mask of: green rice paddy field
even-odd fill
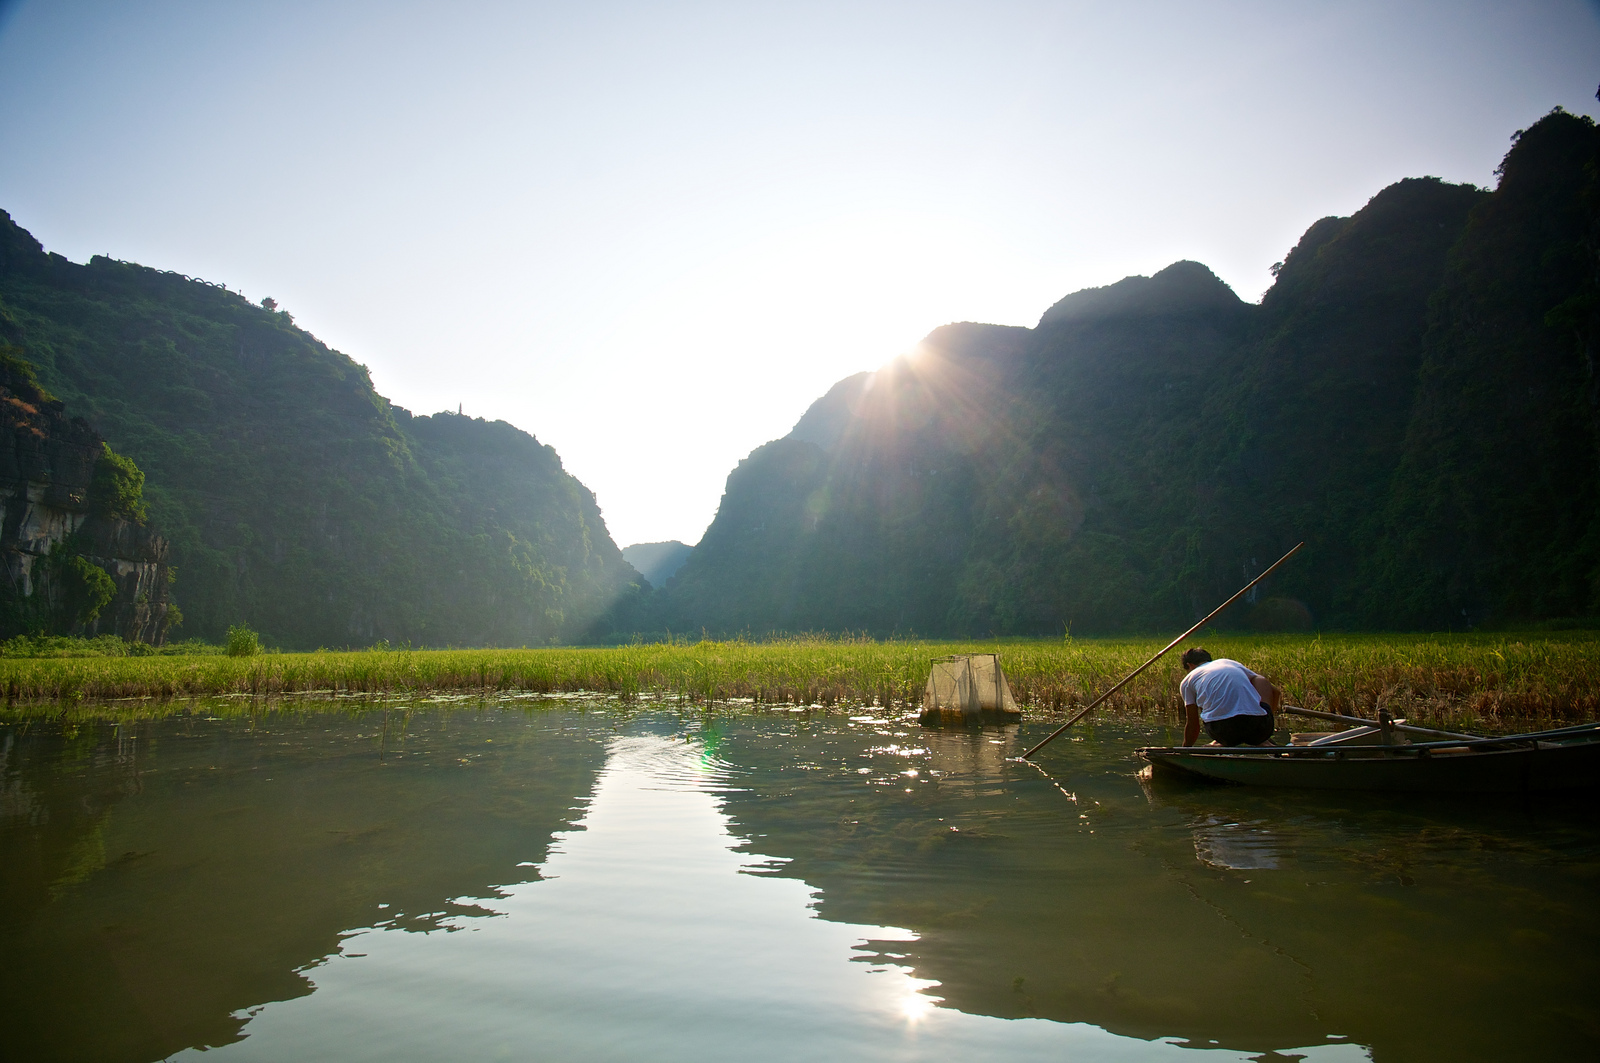
[[[1026,714],[1055,715],[1085,704],[1166,644],[1158,639],[1013,640],[958,642],[801,639],[647,644],[618,647],[270,653],[251,656],[0,657],[0,687],[11,715],[56,711],[64,704],[148,698],[152,712],[168,699],[225,696],[261,698],[352,695],[412,697],[437,693],[588,692],[629,700],[665,698],[687,703],[905,707],[919,702],[933,657],[952,653],[997,652]],[[1515,634],[1206,636],[1190,642],[1247,663],[1285,688],[1288,703],[1336,711],[1370,712],[1380,705],[1414,721],[1508,729],[1600,719],[1600,631]],[[1118,715],[1177,714],[1177,650],[1112,697],[1104,708]]]

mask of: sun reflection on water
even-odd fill
[[[936,1005],[935,1000],[918,992],[913,991],[901,1000],[900,1009],[908,1024],[915,1025],[928,1016],[934,1009]]]
[[[1130,777],[1125,749],[1140,736],[1106,726],[1059,776],[1005,759],[1021,745],[1016,728],[902,733],[899,717],[868,727],[837,712],[798,722],[787,716],[611,716],[551,710],[542,715],[438,717],[437,764],[488,746],[483,729],[496,726],[497,772],[438,782],[419,752],[409,772],[328,755],[335,716],[288,719],[272,732],[271,767],[339,814],[309,820],[304,799],[263,807],[248,833],[232,825],[266,779],[214,780],[247,733],[226,721],[175,721],[196,734],[124,799],[139,813],[112,822],[103,837],[108,866],[55,908],[56,939],[72,945],[86,927],[159,974],[178,961],[137,942],[166,938],[234,949],[243,925],[264,940],[291,917],[330,940],[328,955],[281,961],[271,941],[219,968],[251,994],[227,1012],[240,1039],[201,1050],[211,1012],[192,1007],[179,1034],[210,1059],[500,1059],[506,1043],[538,1043],[543,1060],[737,1061],[1002,1059],[1361,1061],[1378,1038],[1409,1059],[1486,1058],[1517,1036],[1561,1048],[1579,1037],[1531,1016],[1504,1035],[1477,1001],[1514,992],[1524,1011],[1544,1006],[1529,985],[1573,1014],[1593,1013],[1581,979],[1594,828],[1561,807],[1554,827],[1478,809],[1141,786]],[[1450,1021],[1422,1032],[1371,978],[1368,953],[1382,957],[1386,980],[1407,975],[1409,957],[1491,917],[1503,924],[1471,945],[1475,970],[1420,966],[1427,979],[1404,987]],[[267,877],[304,865],[369,898],[343,915],[285,907],[279,895],[322,878]],[[1519,922],[1510,904],[1536,881],[1579,945],[1528,944],[1544,913]],[[252,876],[272,886],[198,924],[169,886],[220,897]],[[83,764],[43,759],[36,753],[37,777],[63,786]],[[1269,1014],[1234,1006],[1235,988],[1278,995]],[[1184,977],[1194,964],[1227,965],[1226,985]],[[1419,916],[1365,930],[1375,906]],[[1516,976],[1489,986],[1473,972],[1493,962]],[[266,830],[294,861],[255,854]],[[97,929],[138,917],[141,937]],[[215,821],[216,836],[197,840],[195,824]],[[284,969],[304,992],[283,992]]]

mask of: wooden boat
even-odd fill
[[[1233,784],[1322,789],[1433,792],[1519,792],[1561,790],[1600,785],[1600,723],[1497,738],[1457,737],[1421,742],[1336,741],[1338,734],[1313,744],[1282,747],[1146,747],[1136,751],[1158,773]],[[1375,733],[1390,738],[1391,727],[1352,728],[1359,740]]]

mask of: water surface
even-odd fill
[[[306,1060],[1317,1059],[1437,1060],[1581,1057],[1599,1037],[1600,834],[1590,796],[1534,802],[1203,789],[1150,790],[1134,777],[1132,746],[1166,737],[1130,724],[1100,725],[1052,746],[1039,768],[1009,760],[1045,727],[940,733],[871,713],[705,714],[574,704],[409,706],[341,712],[322,704],[247,716],[191,713],[133,724],[32,721],[0,725],[0,991],[15,1058]]]

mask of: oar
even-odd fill
[[[1284,713],[1290,713],[1340,722],[1358,726],[1381,727],[1380,721],[1374,721],[1317,710],[1311,710],[1293,706],[1283,706],[1280,711]],[[1480,740],[1485,736],[1462,734],[1395,722],[1391,724],[1394,729],[1414,734],[1435,735],[1453,739]]]
[[[1021,759],[1027,759],[1085,716],[1114,693],[1144,671],[1170,650],[1209,622],[1283,564],[1305,545],[1301,542],[1235,594],[1141,665],[1103,693],[1086,707],[1040,742],[1021,755]]]

